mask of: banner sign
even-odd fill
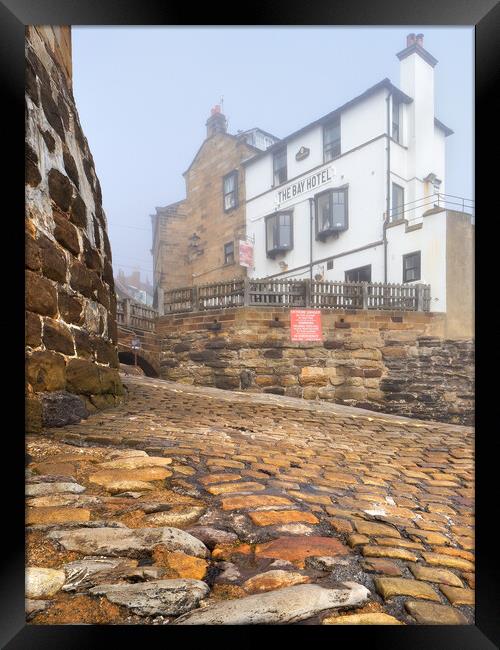
[[[321,311],[312,309],[292,309],[290,312],[290,320],[291,342],[319,341],[323,340],[322,332]]]
[[[254,268],[254,249],[253,244],[246,241],[240,240],[239,243],[239,265],[249,268]]]

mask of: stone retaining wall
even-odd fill
[[[294,343],[290,341],[289,310],[282,308],[239,308],[206,313],[194,313],[160,317],[156,331],[162,341],[160,364],[162,377],[179,382],[230,389],[272,393],[309,399],[323,399],[380,411],[464,424],[472,422],[474,405],[473,386],[473,341],[451,341],[443,338],[445,319],[443,314],[415,312],[395,312],[342,310],[322,311],[323,343]]]
[[[102,207],[101,189],[87,141],[82,131],[71,88],[71,28],[26,27],[26,93],[25,98],[26,150],[26,355],[27,431],[38,431],[43,424],[77,420],[89,411],[116,403],[124,391],[118,373],[116,345],[116,301],[106,220]]]

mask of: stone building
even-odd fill
[[[151,307],[153,303],[153,288],[147,277],[145,281],[142,280],[140,270],[136,269],[127,276],[122,269],[119,269],[117,278],[115,275],[115,287],[116,293],[119,298],[126,298],[143,304]]]
[[[119,377],[116,344],[116,304],[110,246],[100,187],[88,143],[82,131],[72,91],[71,27],[30,27],[26,31],[26,93],[25,97],[26,209],[25,221],[26,235],[26,351],[27,431],[38,431],[42,425],[55,425],[78,420],[92,410],[116,403],[124,391]]]
[[[186,198],[170,205],[156,208],[156,214],[152,215],[155,307],[158,303],[158,290],[162,291],[220,280],[228,280],[244,276],[246,269],[238,264],[238,241],[245,238],[245,193],[241,162],[277,141],[275,137],[256,128],[234,135],[227,132],[227,120],[216,105],[207,121],[207,136],[184,175],[186,186]]]

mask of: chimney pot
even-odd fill
[[[407,47],[409,47],[414,44],[415,44],[416,40],[416,36],[415,33],[411,33],[407,35]]]
[[[211,137],[217,133],[223,133],[227,132],[227,124],[225,116],[221,113],[221,109],[220,105],[215,105],[211,110],[211,114],[206,123],[207,129],[207,137]]]
[[[421,47],[423,47],[423,39],[424,35],[421,33],[416,35],[416,44],[420,46]]]

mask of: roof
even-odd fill
[[[259,127],[252,127],[254,128],[246,129],[246,130],[239,133],[240,136],[254,131],[258,131],[264,135],[272,138],[276,140],[281,140],[278,137],[264,130]]]
[[[398,88],[392,84],[387,77],[381,81],[351,100],[336,109],[287,136],[277,142],[264,151],[259,150],[259,154],[242,162],[243,165],[247,165],[256,160],[269,153],[277,150],[284,144],[316,126],[326,123],[347,109],[363,101],[372,95],[385,88],[394,95],[399,98],[400,102],[409,104],[414,100],[404,93]]]
[[[436,117],[434,120],[435,127],[436,126],[444,131],[446,137],[453,134],[455,132],[454,131],[445,125],[439,120]]]
[[[414,43],[401,51],[396,55],[400,61],[403,59],[414,53],[418,54],[433,67],[438,63],[438,60],[434,57],[426,50],[421,46],[416,43]]]
[[[256,152],[261,152],[261,150],[247,143],[245,139],[241,137],[242,133],[238,136],[225,132],[220,132],[215,135],[223,135],[244,144],[248,147]],[[205,139],[200,146],[193,159],[189,166],[185,172],[183,172],[183,175],[187,174],[193,165],[202,149],[207,141],[215,136],[210,136]]]
[[[171,213],[175,211],[181,204],[185,203],[186,199],[182,199],[172,203],[165,206],[155,206],[156,214],[151,214],[150,217],[156,217],[160,215],[165,215],[165,213]]]

